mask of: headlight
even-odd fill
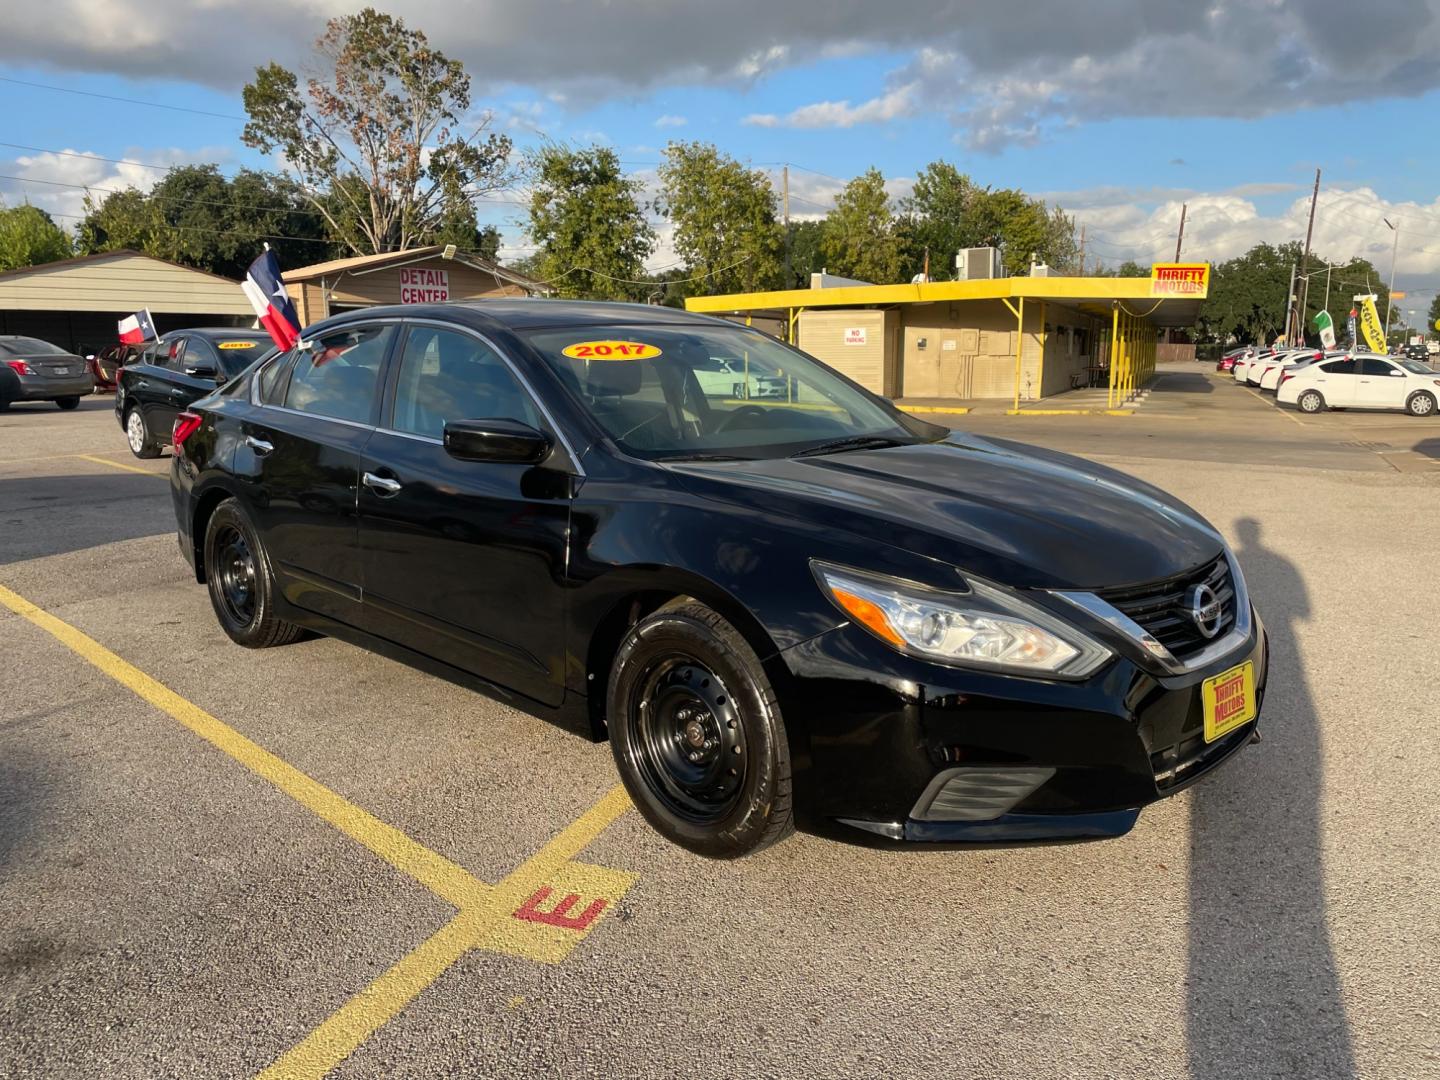
[[[1111,657],[1111,652],[1071,625],[1010,593],[972,578],[966,592],[944,592],[897,579],[864,573],[816,561],[811,563],[818,581],[832,601],[853,621],[894,648],[945,663],[1041,677],[1073,679],[1090,675]]]

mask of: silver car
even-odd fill
[[[94,384],[93,376],[86,360],[40,339],[15,335],[0,335],[0,411],[7,409],[12,402],[52,401],[62,409],[78,408],[81,397],[92,393]]]

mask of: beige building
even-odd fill
[[[471,253],[434,245],[409,250],[346,258],[283,271],[283,279],[303,326],[344,311],[383,305],[537,295],[545,291],[543,284]]]
[[[1209,264],[1157,264],[1148,278],[1019,277],[894,285],[844,284],[828,287],[689,298],[686,308],[761,325],[766,319],[788,340],[877,394],[912,400],[1010,399],[1019,405],[1083,385],[1111,387],[1114,398],[1132,395],[1152,371],[1166,328],[1192,326],[1208,290]]]
[[[194,326],[252,326],[255,319],[253,310],[236,281],[132,251],[122,250],[74,258],[0,273],[0,333],[34,336],[80,353],[91,353],[118,340],[118,320],[143,308],[149,309],[160,333]]]

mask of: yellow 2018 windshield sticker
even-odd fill
[[[563,355],[573,359],[610,361],[643,360],[662,356],[662,350],[657,346],[640,342],[620,340],[595,340],[572,344],[562,350]]]

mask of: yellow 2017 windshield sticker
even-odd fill
[[[576,343],[562,349],[562,355],[574,359],[612,361],[639,360],[651,359],[662,355],[662,350],[657,346],[640,342],[620,340],[596,340]]]

